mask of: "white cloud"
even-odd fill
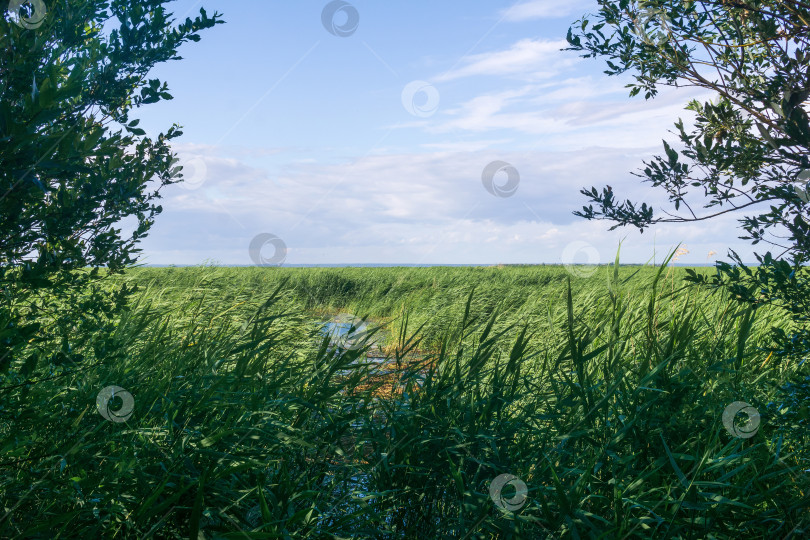
[[[475,76],[484,76],[488,77],[513,75],[525,79],[537,80],[551,78],[565,68],[578,62],[579,58],[572,55],[565,55],[560,52],[568,43],[562,40],[524,39],[519,41],[506,50],[472,55],[465,60],[466,65],[438,76],[434,80],[442,82]]]
[[[527,85],[479,95],[446,110],[431,124],[423,127],[431,134],[441,134],[465,132],[494,134],[498,137],[509,136],[526,146],[552,146],[559,150],[608,145],[619,148],[639,147],[640,143],[658,144],[662,138],[674,138],[669,132],[678,118],[683,118],[688,125],[694,114],[684,109],[690,99],[711,97],[703,90],[663,88],[656,99],[646,101],[640,98],[629,98],[621,80],[611,81],[604,85],[588,76],[541,85]]]
[[[647,202],[660,209],[662,196],[629,175],[648,153],[642,149],[590,148],[572,152],[495,152],[491,151],[412,153],[373,155],[340,165],[302,164],[273,182],[270,173],[234,160],[207,159],[209,176],[203,188],[189,192],[176,186],[166,191],[165,212],[143,245],[149,264],[198,264],[211,259],[227,264],[250,264],[247,249],[252,237],[265,231],[282,237],[289,247],[288,264],[346,263],[559,263],[564,249],[575,240],[595,245],[603,263],[613,259],[619,240],[629,237],[622,250],[625,262],[645,262],[657,247],[659,262],[664,251],[684,240],[695,258],[681,261],[703,263],[710,249],[724,255],[729,245],[746,252],[746,245],[735,239],[737,232],[732,218],[696,225],[666,225],[641,235],[634,229],[626,228],[610,232],[608,222],[586,222],[570,213],[588,202],[579,192],[580,187],[612,185],[618,197]],[[482,187],[481,174],[486,164],[497,159],[507,161],[519,170],[522,181],[514,197],[501,199],[492,196]]]
[[[577,13],[588,5],[581,0],[531,0],[526,2],[520,3],[504,11],[503,14],[504,19],[509,22],[520,22],[530,20],[549,18],[556,18],[568,16]]]
[[[290,148],[268,147],[227,146],[220,146],[209,144],[199,144],[183,142],[184,143],[176,143],[171,146],[176,153],[184,154],[201,155],[209,156],[234,155],[242,157],[260,157],[273,156],[291,150]]]
[[[513,139],[493,139],[491,140],[484,140],[454,141],[431,143],[426,143],[421,145],[422,148],[430,149],[435,151],[448,152],[474,152],[486,150],[493,147],[513,142]]]

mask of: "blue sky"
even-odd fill
[[[249,247],[258,234],[275,235],[286,245],[285,264],[468,264],[612,262],[621,239],[624,262],[643,263],[683,242],[689,251],[678,262],[703,265],[732,248],[746,256],[750,246],[737,239],[734,216],[707,223],[659,226],[642,234],[627,228],[609,232],[608,222],[587,222],[571,214],[586,202],[579,188],[609,184],[619,194],[662,207],[662,197],[629,173],[658,151],[678,117],[690,119],[683,107],[691,98],[712,98],[690,88],[663,92],[653,101],[627,97],[626,79],[605,77],[602,60],[587,60],[561,50],[568,27],[596,3],[548,0],[469,2],[388,2],[352,1],[334,14],[331,34],[322,22],[327,1],[181,0],[172,4],[177,17],[191,16],[201,7],[223,13],[226,24],[205,32],[200,43],[189,43],[181,50],[184,60],[163,65],[154,74],[169,83],[175,100],[142,108],[138,116],[151,136],[178,122],[186,134],[174,144],[185,168],[187,183],[164,189],[164,211],[142,246],[144,264],[252,264]],[[501,162],[488,190],[481,179],[484,169],[492,162]],[[265,260],[279,261],[278,242],[261,251]],[[356,28],[341,30],[349,21],[347,13],[360,17]]]

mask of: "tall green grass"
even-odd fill
[[[591,279],[570,280],[563,269],[547,267],[393,269],[139,269],[121,278],[141,288],[111,336],[99,337],[87,365],[31,385],[6,374],[1,391],[0,537],[240,538],[802,538],[810,535],[810,439],[807,428],[808,366],[801,361],[781,359],[766,352],[770,325],[788,326],[788,318],[769,308],[748,314],[722,294],[683,287],[680,269],[636,268],[602,267]],[[341,311],[368,318],[377,331],[360,350],[335,350],[318,325]],[[127,422],[108,422],[95,410],[98,391],[114,384],[132,393],[136,404]],[[761,413],[761,426],[752,438],[733,437],[722,424],[723,409],[735,401],[748,402]],[[528,487],[525,499],[507,487],[503,497],[521,503],[508,512],[489,493],[493,481],[504,473],[516,477]],[[382,369],[365,354],[377,337],[383,340],[388,358]]]

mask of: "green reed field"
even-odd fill
[[[429,268],[136,268],[110,282],[138,287],[112,336],[85,335],[82,367],[57,371],[35,385],[3,378],[0,537],[217,538],[807,538],[810,534],[810,369],[805,361],[769,352],[771,327],[789,328],[789,318],[771,306],[748,313],[723,294],[685,285],[683,268],[607,266],[586,277],[559,267]],[[339,314],[366,319],[368,331],[350,345],[325,335],[323,324]],[[724,409],[743,401],[756,413],[723,419]]]

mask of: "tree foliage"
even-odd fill
[[[202,8],[198,17],[177,23],[167,9],[168,0],[40,0],[29,2],[0,2],[0,120],[0,319],[0,372],[8,371],[23,346],[60,337],[64,357],[77,349],[63,330],[70,326],[72,336],[81,336],[84,324],[96,324],[119,305],[126,289],[112,296],[98,284],[102,268],[116,272],[135,262],[138,241],[146,236],[161,208],[157,203],[160,188],[181,179],[169,142],[183,134],[177,124],[155,137],[148,137],[134,114],[139,107],[172,98],[166,83],[148,76],[154,66],[170,60],[179,60],[178,49],[186,41],[198,41],[200,32],[221,22],[219,14],[209,16]],[[27,377],[37,363],[36,350],[19,370]],[[56,311],[55,304],[70,308]],[[125,218],[128,232],[123,232]]]
[[[589,219],[603,219],[615,222],[613,228],[628,225],[643,229],[659,223],[701,222],[731,213],[738,214],[744,240],[767,245],[776,252],[756,253],[759,264],[755,269],[748,268],[734,251],[729,252],[734,264],[718,263],[718,272],[710,283],[730,289],[736,297],[754,306],[773,302],[789,310],[801,327],[810,317],[810,283],[802,269],[810,259],[810,121],[808,117],[810,90],[810,3],[794,1],[752,0],[662,1],[598,0],[599,10],[595,16],[582,18],[568,33],[569,49],[582,52],[584,57],[605,57],[608,75],[631,74],[630,95],[653,99],[661,87],[694,87],[713,92],[715,99],[690,102],[687,109],[694,113],[694,124],[688,128],[681,119],[676,124],[677,143],[664,142],[664,153],[647,162],[637,176],[666,192],[672,207],[658,216],[650,205],[618,200],[611,187],[582,189],[590,204],[574,214]],[[801,351],[810,349],[806,329],[781,342]],[[708,281],[693,272],[692,281]]]

